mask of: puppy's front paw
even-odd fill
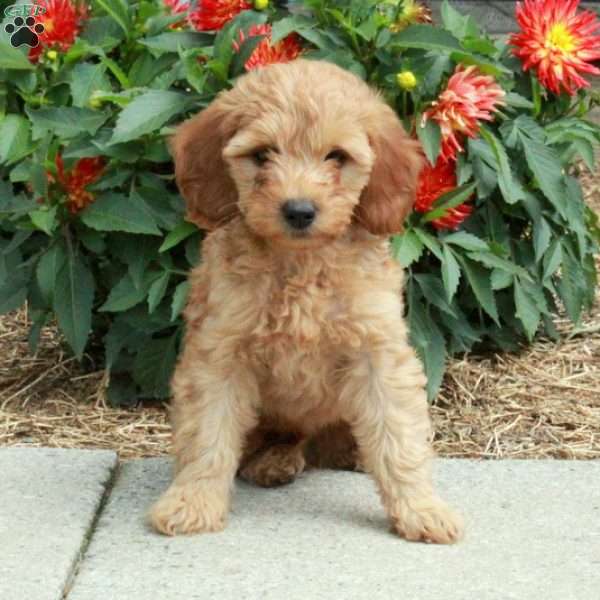
[[[444,544],[451,544],[460,540],[464,532],[464,526],[462,518],[437,497],[432,496],[420,499],[402,500],[397,501],[393,507],[391,517],[394,530],[401,536],[408,540]]]
[[[172,535],[206,532],[215,532],[224,529],[228,505],[227,499],[223,498],[223,494],[210,489],[210,485],[193,483],[185,485],[173,484],[154,505],[149,512],[149,520],[157,531],[166,535]],[[223,487],[216,484],[216,488]]]

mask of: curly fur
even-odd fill
[[[327,63],[299,60],[256,70],[241,78],[232,90],[222,93],[208,108],[182,125],[173,140],[177,182],[186,200],[189,219],[212,231],[204,241],[202,263],[191,273],[191,291],[186,311],[187,330],[184,348],[173,379],[172,419],[176,465],[173,483],[151,510],[150,518],[157,530],[169,535],[221,529],[225,524],[231,487],[236,473],[263,486],[290,482],[307,464],[352,468],[358,463],[375,478],[394,529],[407,539],[449,543],[461,537],[461,520],[437,497],[430,482],[431,434],[422,366],[409,345],[403,316],[401,268],[390,258],[387,236],[398,231],[413,202],[421,157],[418,145],[408,137],[392,110],[370,88],[353,75]],[[308,198],[317,207],[317,217],[306,233],[291,231],[280,214],[283,201]]]

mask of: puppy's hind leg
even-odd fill
[[[304,446],[304,441],[293,443],[281,443],[268,446],[260,450],[243,465],[239,473],[242,479],[262,487],[272,487],[290,483],[305,469]]]

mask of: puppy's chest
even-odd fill
[[[322,274],[312,276],[281,277],[263,291],[257,321],[251,332],[248,350],[256,361],[273,370],[281,361],[288,365],[299,362],[325,361],[325,357],[337,353],[338,349],[348,345],[355,346],[359,344],[359,328],[351,317],[351,304],[348,290],[337,281]]]

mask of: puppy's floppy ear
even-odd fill
[[[366,128],[375,159],[367,186],[363,191],[358,205],[356,209],[357,221],[373,234],[388,235],[402,231],[404,220],[414,204],[419,173],[424,163],[424,159],[419,142],[410,138],[403,128],[402,124],[392,109],[378,99],[376,108]]]
[[[223,148],[235,132],[232,116],[225,107],[222,98],[217,98],[213,103],[197,115],[180,125],[171,141],[171,148],[175,163],[175,172],[177,184],[186,202],[188,219],[204,229],[213,229],[227,222],[238,213],[237,205],[238,193],[222,155]]]

